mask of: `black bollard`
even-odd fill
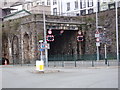
[[[64,67],[64,61],[62,59],[62,67]]]
[[[77,66],[76,63],[76,59],[75,62],[75,68]]]
[[[105,63],[107,66],[107,58],[105,58]]]
[[[109,60],[108,62],[108,66],[111,66],[109,64]]]
[[[92,67],[94,67],[94,63],[92,59]]]

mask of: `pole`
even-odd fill
[[[105,60],[107,57],[106,47],[106,43],[105,46]]]
[[[106,49],[106,43],[105,45],[105,64],[107,64],[107,49],[106,51],[107,47]]]
[[[118,38],[118,13],[117,6],[118,8],[117,1],[119,0],[116,0],[116,5],[115,3],[116,7],[116,40],[117,52],[117,61],[119,61],[119,51]]]
[[[98,0],[95,1],[97,1],[96,4],[96,32],[98,29]],[[97,59],[99,62],[99,46],[97,46]]]
[[[41,53],[41,60],[43,60],[42,55],[42,50]]]
[[[46,38],[46,29],[45,16],[45,7],[44,9],[45,5],[42,6],[44,6],[43,9],[44,7],[43,11],[43,15],[44,27],[44,42],[47,43]],[[49,50],[45,49],[45,53],[46,63],[46,67],[48,67],[48,51]],[[45,4],[45,3],[44,2],[44,4]]]

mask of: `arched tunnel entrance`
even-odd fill
[[[77,59],[77,55],[81,53],[83,51],[80,51],[81,46],[80,43],[81,42],[77,42],[77,38],[78,30],[64,30],[63,34],[62,32],[61,34],[61,30],[52,30],[52,35],[54,35],[54,41],[52,42],[48,42],[50,45],[50,49],[48,51],[48,57],[49,61],[52,60],[64,60],[62,59],[67,60],[72,60]]]

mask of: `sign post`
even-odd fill
[[[39,40],[39,45],[40,43],[39,47],[40,53],[40,60],[37,60],[36,63],[36,70],[41,71],[43,72],[44,70],[44,63],[42,55],[44,55],[42,53],[43,49],[41,49],[41,48],[43,41],[44,40]]]
[[[39,40],[39,46],[40,56],[40,60],[37,60],[36,63],[36,70],[40,71],[44,71],[44,64],[43,55],[43,51],[48,50],[46,49],[50,49],[50,45],[47,43],[43,43],[43,40]]]
[[[97,51],[97,59],[99,62],[99,52],[100,40],[100,34],[98,30],[97,30],[95,34],[96,41]]]

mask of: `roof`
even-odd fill
[[[22,5],[28,3],[33,3],[29,1],[27,1],[23,2],[19,1],[14,3],[9,7],[12,7]]]
[[[16,16],[15,15],[20,13],[24,11],[29,14],[32,14],[30,12],[24,9],[19,11],[18,11],[14,13],[8,15],[3,18],[7,18],[12,16]]]
[[[13,8],[3,7],[2,10],[17,10]]]

